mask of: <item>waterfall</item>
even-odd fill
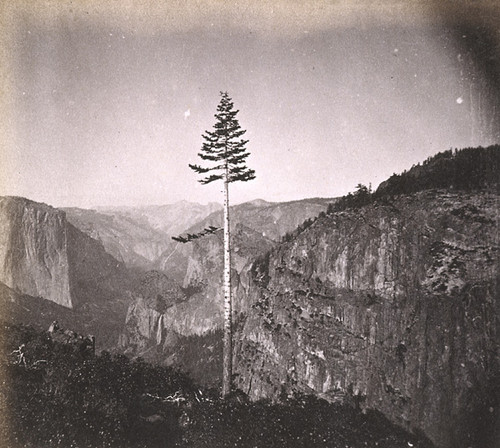
[[[163,326],[163,322],[164,316],[162,315],[164,314],[160,315],[158,322],[157,333],[156,335],[157,345],[160,345],[162,341]]]

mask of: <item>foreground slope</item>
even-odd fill
[[[3,382],[0,392],[0,438],[2,446],[47,448],[60,447],[100,448],[105,447],[136,448],[159,448],[172,447],[201,448],[308,447],[363,448],[367,446],[431,448],[432,444],[423,437],[410,434],[392,424],[378,412],[361,413],[349,407],[301,396],[275,404],[267,402],[250,403],[238,394],[230,400],[219,400],[214,391],[201,388],[177,370],[150,365],[139,359],[132,361],[121,355],[111,355],[105,352],[95,356],[91,351],[78,349],[78,344],[65,343],[47,332],[37,332],[29,327],[10,325],[0,335],[0,376]],[[23,343],[25,360],[20,362],[18,349]]]
[[[56,319],[66,328],[69,324],[73,330],[82,333],[86,334],[86,327],[81,314],[74,310],[45,299],[41,297],[33,297],[25,294],[21,294],[8,287],[4,284],[0,282],[0,313],[2,324],[13,325],[23,323],[27,323],[36,324],[39,328],[48,329],[51,323]]]

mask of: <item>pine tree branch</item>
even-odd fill
[[[204,179],[198,181],[200,182],[200,183],[204,185],[210,183],[214,181],[223,179],[223,175],[222,174],[220,175],[212,175]]]
[[[177,236],[172,236],[173,240],[184,244],[208,235],[213,234],[219,230],[222,230],[219,228],[212,225],[206,228],[205,228],[200,232],[194,234],[188,233],[187,233],[185,237],[181,235]]]
[[[245,182],[256,178],[255,171],[251,169],[249,169],[249,170],[243,173],[235,175],[230,175],[228,182],[233,183],[231,182],[241,181]]]
[[[209,168],[205,168],[198,165],[188,164],[189,167],[196,172],[201,174],[206,173],[211,170]]]
[[[205,160],[214,161],[218,161],[223,159],[223,155],[221,154],[215,154],[213,155],[209,154],[205,154],[199,153],[198,155],[201,159]]]

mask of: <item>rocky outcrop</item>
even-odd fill
[[[0,281],[15,291],[32,296],[41,296],[58,304],[71,308],[74,304],[70,291],[69,270],[67,247],[68,240],[65,213],[46,205],[33,202],[26,199],[14,197],[0,197]]]
[[[498,415],[499,270],[498,195],[485,193],[452,193],[428,191],[387,200],[378,204],[324,216],[293,240],[280,246],[253,266],[253,285],[248,295],[254,302],[241,331],[235,349],[239,386],[253,398],[277,398],[280,394],[298,391],[313,393],[330,400],[348,400],[360,407],[380,410],[395,422],[411,430],[422,431],[441,447],[479,446],[482,435],[493,433]]]

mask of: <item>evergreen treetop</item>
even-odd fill
[[[202,136],[204,140],[201,150],[198,154],[201,159],[209,162],[209,166],[204,166],[189,164],[189,167],[200,174],[207,174],[207,176],[198,181],[203,184],[207,184],[216,180],[223,180],[229,183],[237,181],[247,181],[255,178],[255,171],[248,168],[245,164],[246,159],[249,155],[246,149],[247,140],[240,138],[247,132],[241,129],[240,125],[236,117],[239,111],[234,109],[234,105],[227,92],[221,92],[221,99],[215,115],[216,121],[213,131],[206,131]]]

